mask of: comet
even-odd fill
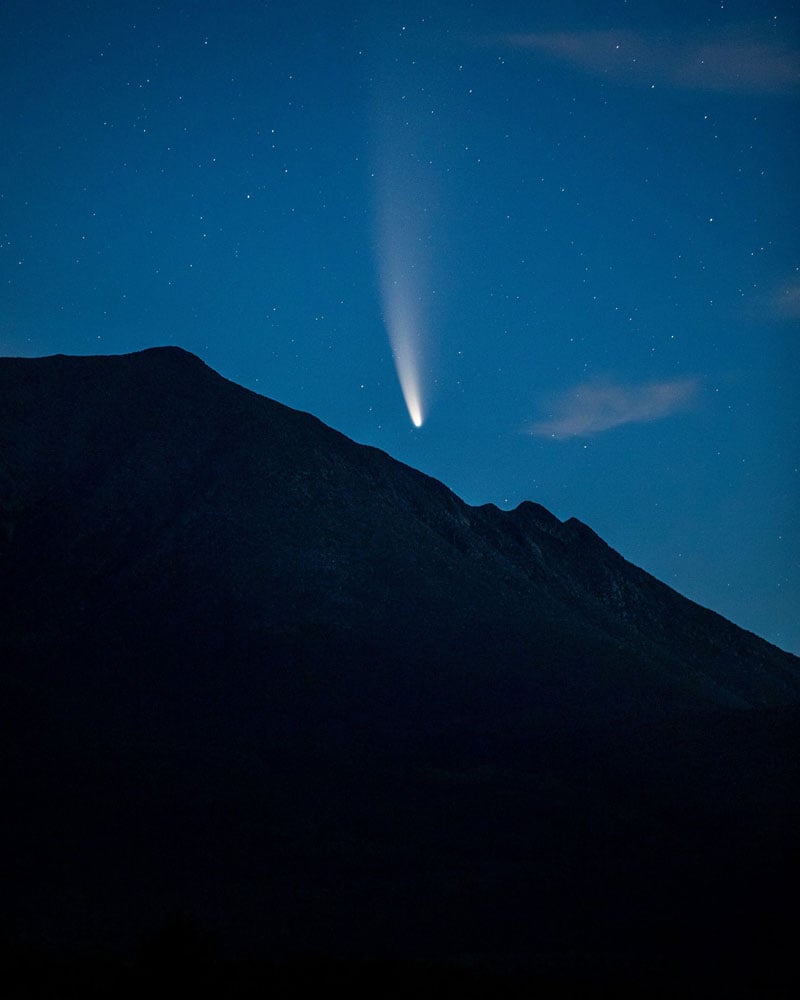
[[[384,320],[388,335],[399,383],[411,421],[416,428],[422,427],[424,419],[420,372],[421,346],[419,304],[410,288],[413,267],[402,273],[395,262],[385,260],[381,269],[381,290]]]
[[[375,187],[376,258],[383,317],[401,390],[412,424],[419,429],[427,417],[424,378],[430,323],[431,219],[428,180],[420,171],[419,159],[396,147],[397,136],[381,143],[374,174]]]

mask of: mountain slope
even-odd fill
[[[790,749],[800,691],[798,660],[683,598],[619,556],[578,520],[562,522],[530,502],[511,512],[466,506],[440,483],[299,413],[231,384],[181,349],[161,348],[121,357],[0,359],[0,650],[9,814],[4,852],[17,860],[5,910],[10,938],[74,948],[132,942],[175,912],[188,913],[230,945],[268,952],[479,960],[565,976],[577,960],[589,975],[705,965],[706,975],[757,973],[762,955],[783,969],[782,908],[789,903],[796,771]]]
[[[627,658],[659,690],[664,683],[711,704],[787,704],[798,697],[796,661],[680,597],[619,557],[577,520],[562,524],[540,507],[529,503],[506,515],[491,506],[470,509],[440,484],[372,449],[356,445],[317,421],[231,384],[179,349],[158,349],[120,358],[15,359],[3,362],[0,516],[4,525],[6,558],[29,569],[16,577],[4,603],[15,608],[3,632],[21,632],[38,644],[96,631],[137,632],[141,615],[161,617],[160,608],[169,607],[171,641],[179,644],[202,628],[232,653],[246,644],[247,656],[262,637],[305,641],[310,631],[349,644],[352,635],[413,658],[416,650],[451,651],[459,645],[535,669],[547,645],[602,666]]]

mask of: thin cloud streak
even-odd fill
[[[624,386],[611,383],[583,383],[554,398],[549,407],[551,412],[547,419],[536,422],[527,428],[529,434],[561,440],[577,437],[587,437],[624,424],[650,422],[661,419],[687,407],[697,392],[698,384],[696,378],[648,383],[635,386]]]
[[[501,38],[501,43],[511,48],[527,49],[555,56],[585,71],[632,84],[663,85],[692,90],[751,93],[785,93],[800,89],[800,52],[783,42],[745,32],[715,36],[696,36],[682,40],[626,30],[591,31],[508,34]]]
[[[795,280],[787,283],[775,293],[772,304],[774,313],[780,317],[794,319],[800,318],[800,280]]]

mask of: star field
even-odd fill
[[[687,11],[646,3],[327,3],[66,3],[28,4],[11,0],[0,9],[4,150],[0,170],[0,354],[119,353],[167,343],[180,344],[235,381],[302,410],[440,479],[469,503],[539,501],[560,517],[579,516],[625,556],[682,592],[785,648],[800,653],[800,414],[800,191],[796,180],[800,87],[800,18],[796,2],[700,2]],[[386,294],[400,311],[423,426],[413,426],[399,383]]]

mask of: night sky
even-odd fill
[[[345,433],[440,479],[470,504],[539,501],[560,517],[579,517],[629,559],[692,598],[782,646],[800,654],[800,377],[800,187],[797,176],[800,93],[800,4],[785,2],[603,3],[465,2],[97,2],[6,0],[0,6],[2,152],[0,156],[0,354],[118,354],[161,344],[180,344],[232,380],[315,415]]]

